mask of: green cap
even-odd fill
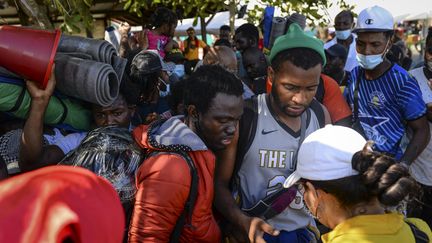
[[[326,63],[326,58],[324,50],[323,42],[320,40],[305,33],[298,24],[292,23],[289,28],[288,32],[284,35],[277,38],[271,50],[270,55],[270,62],[274,59],[277,54],[285,50],[293,48],[309,48],[315,51],[322,56],[323,63],[323,67]]]

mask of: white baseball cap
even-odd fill
[[[394,20],[392,14],[387,10],[378,6],[374,6],[369,8],[362,10],[358,16],[357,20],[357,24],[353,31],[354,32],[382,32],[391,30],[395,29],[393,28]]]
[[[298,152],[297,165],[296,170],[284,181],[284,187],[288,188],[292,186],[302,178],[304,179],[321,181],[333,180],[359,174],[352,167],[351,161],[354,154],[364,148],[366,141],[360,134],[353,129],[341,126],[328,125],[314,132],[307,137],[302,144]]]

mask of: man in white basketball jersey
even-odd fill
[[[314,233],[315,223],[303,204],[302,195],[296,188],[282,189],[284,180],[296,169],[296,154],[302,140],[309,134],[330,122],[330,117],[326,109],[314,99],[319,82],[321,72],[326,60],[323,45],[321,41],[304,33],[302,29],[296,24],[292,24],[287,34],[278,38],[271,51],[270,58],[271,65],[268,69],[268,76],[272,83],[271,93],[259,95],[246,102],[243,116],[240,122],[237,139],[226,149],[218,154],[218,162],[216,166],[215,197],[215,205],[227,222],[221,223],[222,227],[229,226],[224,232],[230,237],[234,237],[238,241],[265,242],[315,242],[318,237]]]

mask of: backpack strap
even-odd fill
[[[322,105],[315,99],[313,99],[309,106],[315,114],[317,117],[319,124],[320,128],[323,128],[325,125],[325,114]]]
[[[360,122],[359,115],[359,93],[360,85],[362,74],[361,69],[359,69],[356,77],[356,81],[353,94],[353,106],[352,123],[351,127],[364,137],[366,139],[368,139],[362,126]]]
[[[187,54],[189,52],[190,38],[188,38],[185,40],[184,53],[185,54]]]
[[[405,223],[407,223],[410,227],[412,232],[415,239],[415,243],[427,243],[429,242],[429,238],[427,234],[421,230],[414,224],[406,220],[405,219]]]
[[[353,97],[353,108],[354,106],[353,113],[353,123],[355,123],[359,118],[359,91],[361,79],[361,69],[359,69],[356,79],[356,82]]]
[[[186,221],[190,223],[185,226],[193,227],[191,223],[192,223],[192,215],[198,191],[198,176],[196,168],[194,163],[190,157],[187,152],[179,151],[175,153],[179,153],[185,160],[189,166],[191,177],[191,185],[188,198],[185,204],[184,209],[177,222],[171,235],[170,239],[170,243],[179,242],[180,236],[183,229],[186,223]]]
[[[294,166],[294,168],[295,170],[297,165],[298,151],[306,136],[307,125],[307,121],[309,121],[311,116],[309,108],[308,110],[307,108],[306,113],[301,114],[301,122],[300,137],[298,142],[298,146],[293,156],[293,160],[292,162]]]
[[[252,144],[254,139],[257,127],[258,115],[258,96],[254,96],[247,100],[246,99],[245,105],[244,112],[239,123],[239,137],[237,149],[236,158],[233,174],[231,175],[236,175],[240,168],[244,157],[246,153]]]
[[[196,199],[198,192],[198,177],[197,170],[194,163],[192,159],[187,152],[181,151],[172,151],[168,152],[154,151],[149,154],[146,159],[153,156],[161,154],[177,154],[181,156],[185,160],[188,165],[190,170],[191,180],[191,184],[188,197],[185,204],[183,211],[179,217],[173,230],[170,237],[170,243],[175,243],[179,242],[180,236],[182,231],[185,226],[192,227],[191,223],[192,221],[192,215]],[[188,222],[190,224],[185,224]]]

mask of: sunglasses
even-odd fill
[[[426,52],[431,55],[432,55],[432,46],[431,46],[427,48],[426,47]]]

